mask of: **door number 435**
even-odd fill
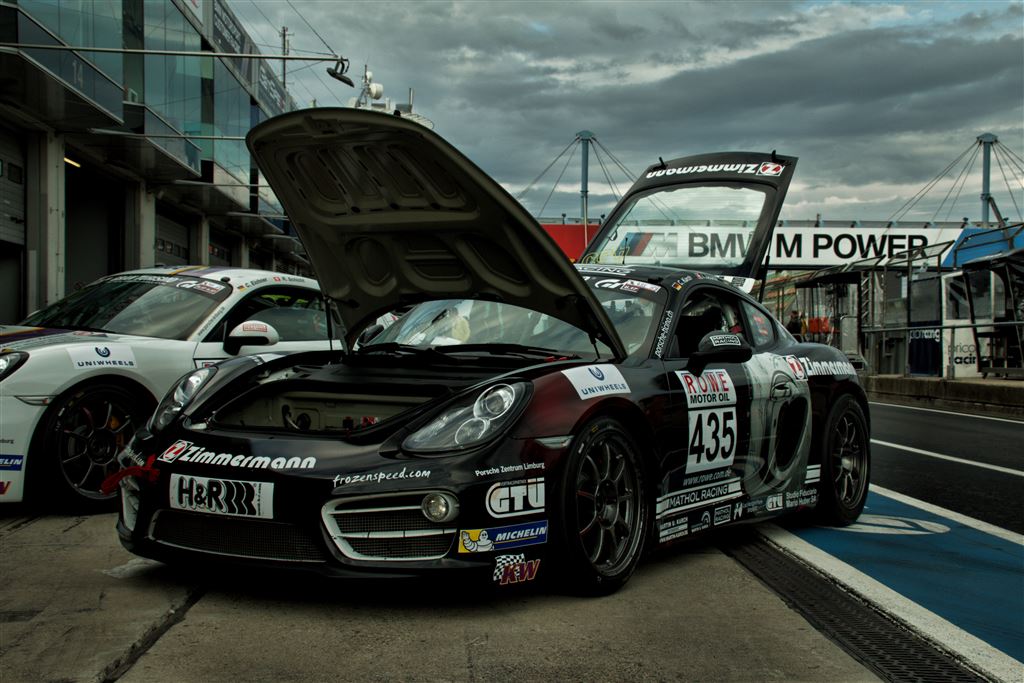
[[[689,416],[689,443],[686,474],[731,466],[734,460],[736,443],[736,421],[735,408],[724,408],[696,411],[691,412]]]

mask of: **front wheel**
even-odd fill
[[[58,399],[51,409],[37,443],[42,446],[36,450],[34,461],[40,464],[39,473],[44,476],[32,478],[49,488],[51,497],[56,493],[56,498],[66,507],[82,511],[95,511],[109,506],[117,494],[100,492],[101,483],[120,468],[115,458],[149,414],[150,402],[115,384],[95,384],[75,389]]]
[[[609,595],[626,583],[638,564],[648,532],[650,513],[637,446],[619,422],[609,418],[597,418],[584,426],[577,438],[557,486],[554,527],[559,537],[557,548],[559,564],[557,571],[565,584],[575,592],[590,595]]]
[[[821,479],[819,486],[819,499],[815,514],[818,520],[829,525],[846,526],[855,522],[864,508],[869,486],[870,462],[870,442],[866,418],[862,409],[854,397],[848,394],[839,397],[829,414],[817,445],[822,455]]]

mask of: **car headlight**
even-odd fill
[[[497,436],[520,414],[528,399],[531,385],[525,381],[493,385],[472,397],[449,406],[427,424],[406,438],[403,444],[403,450],[426,454],[466,450],[479,445]]]
[[[165,396],[159,405],[149,422],[148,429],[151,433],[157,433],[171,424],[186,406],[190,403],[200,390],[213,376],[216,372],[216,368],[211,366],[196,370],[181,378]]]
[[[17,351],[7,351],[0,354],[0,380],[4,379],[15,371],[21,365],[28,359],[28,353]]]

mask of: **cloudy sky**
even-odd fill
[[[292,50],[325,51],[324,41],[352,62],[351,74],[357,82],[366,63],[394,102],[406,102],[409,87],[415,88],[415,111],[431,119],[440,133],[517,196],[585,129],[593,132],[602,146],[635,175],[662,158],[719,150],[777,151],[801,158],[783,218],[887,220],[962,154],[968,152],[902,219],[906,221],[980,219],[981,159],[975,153],[977,135],[991,131],[1005,150],[993,164],[992,190],[1003,213],[1018,218],[1024,208],[1024,163],[1008,154],[1024,159],[1024,4],[1020,1],[918,2],[611,2],[340,2],[324,0],[231,0],[231,6],[265,53],[279,53],[279,26],[289,26]],[[546,203],[543,216],[579,216],[580,153],[561,158],[521,201],[536,215]],[[345,105],[357,92],[326,77],[323,63],[304,69],[294,61],[289,68],[289,89],[301,104]],[[608,212],[617,197],[597,159],[590,160],[590,216]],[[598,156],[621,193],[630,182],[599,147]]]

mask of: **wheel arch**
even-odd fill
[[[39,419],[31,438],[29,450],[30,456],[39,445],[39,441],[43,436],[46,428],[55,413],[60,407],[64,399],[75,392],[92,386],[107,385],[114,385],[131,392],[147,402],[150,411],[155,410],[158,400],[142,382],[120,375],[96,375],[89,377],[66,388],[51,400],[49,405]]]
[[[825,391],[812,387],[811,405],[812,427],[812,451],[809,464],[817,464],[821,462],[822,456],[817,447],[820,441],[822,430],[827,419],[831,408],[842,396],[848,395],[853,397],[863,412],[867,425],[869,439],[871,431],[871,423],[868,400],[864,391],[859,383],[847,380],[832,383]]]
[[[636,443],[641,452],[639,457],[645,482],[645,488],[650,500],[654,500],[657,496],[658,468],[659,456],[652,426],[650,422],[638,405],[626,400],[608,399],[598,404],[581,416],[573,431],[577,434],[581,427],[592,420],[603,417],[614,419],[622,424],[628,434]]]

